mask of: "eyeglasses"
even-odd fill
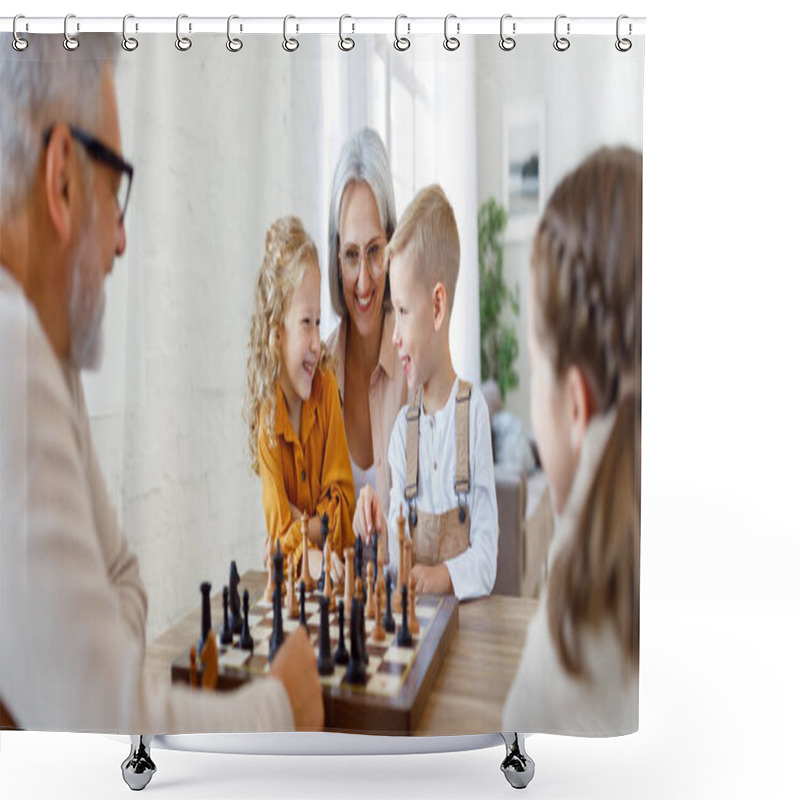
[[[116,201],[120,216],[120,224],[124,221],[131,190],[134,168],[120,156],[93,136],[76,126],[70,125],[69,129],[72,137],[84,147],[88,155],[94,160],[110,167],[119,174],[120,180],[116,195]],[[54,127],[53,125],[44,133],[44,146],[48,146]]]
[[[343,272],[351,279],[357,279],[362,259],[366,259],[366,264],[373,279],[378,280],[385,271],[384,256],[387,244],[382,241],[372,241],[364,249],[354,244],[349,244],[340,250],[340,259]]]

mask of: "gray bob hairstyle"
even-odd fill
[[[363,128],[349,139],[342,148],[334,174],[331,193],[329,224],[329,250],[328,269],[330,293],[333,308],[342,320],[348,315],[338,264],[340,212],[342,199],[346,189],[353,181],[365,181],[371,189],[379,211],[380,222],[389,241],[396,227],[397,221],[392,176],[388,157],[383,143],[377,132],[369,128]],[[390,306],[390,288],[387,274],[383,303],[385,310]]]
[[[0,214],[12,214],[24,203],[33,184],[36,168],[42,153],[44,131],[57,121],[80,126],[92,132],[101,116],[100,93],[104,69],[109,65],[113,70],[119,49],[119,37],[109,33],[90,33],[80,35],[81,48],[74,52],[68,52],[62,47],[63,37],[56,35],[31,35],[28,51],[18,53],[12,47],[12,34],[2,32],[0,39],[0,109]],[[79,160],[85,157],[79,147]]]

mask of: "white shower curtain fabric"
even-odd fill
[[[457,52],[445,52],[440,37],[415,36],[410,51],[397,52],[391,36],[360,35],[353,52],[341,52],[335,37],[303,36],[297,52],[285,53],[279,35],[250,36],[238,54],[227,51],[224,36],[196,36],[189,52],[178,52],[172,34],[147,34],[134,53],[118,52],[115,75],[123,154],[136,168],[126,220],[127,246],[107,282],[102,368],[82,375],[92,440],[110,500],[138,565],[147,596],[146,640],[151,643],[199,603],[198,586],[205,579],[221,589],[233,558],[241,571],[263,568],[265,521],[260,480],[252,471],[243,412],[254,288],[264,255],[266,230],[278,217],[297,216],[316,245],[321,273],[321,335],[324,342],[339,323],[328,289],[328,221],[333,175],[342,147],[356,132],[369,127],[379,134],[389,158],[398,218],[424,186],[440,184],[453,208],[460,241],[460,267],[450,323],[450,346],[454,371],[479,391],[490,376],[483,372],[478,223],[480,209],[492,198],[506,209],[508,220],[502,240],[506,284],[520,297],[520,312],[504,311],[504,322],[517,332],[516,382],[504,396],[504,408],[532,432],[532,375],[528,341],[531,251],[536,227],[555,186],[602,145],[642,149],[643,41],[627,54],[616,51],[614,35],[575,37],[568,53],[556,53],[548,36],[519,37],[514,51],[502,52],[495,36],[464,37]],[[590,691],[576,695],[556,676],[559,661],[535,660],[542,672],[518,663],[511,702],[498,703],[497,718],[519,730],[604,735],[630,732],[638,728],[638,672],[628,681],[613,648],[591,664],[614,674],[603,685],[613,709]],[[565,701],[537,719],[536,708],[550,688]],[[9,563],[11,531],[3,524],[2,573],[22,565]],[[11,648],[3,632],[3,667]],[[12,419],[3,414],[3,436]]]

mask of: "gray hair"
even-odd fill
[[[64,49],[62,34],[33,34],[28,36],[29,46],[25,51],[17,52],[12,46],[12,33],[0,33],[0,196],[0,215],[15,213],[29,195],[42,150],[44,132],[57,121],[80,126],[91,132],[98,124],[102,110],[98,101],[105,67],[114,64],[113,58],[119,51],[119,37],[110,33],[81,34],[79,50],[68,52]]]
[[[383,143],[378,133],[371,128],[364,128],[352,136],[342,148],[334,174],[331,193],[329,224],[329,252],[328,269],[330,293],[333,308],[342,319],[348,317],[338,265],[340,211],[342,198],[347,187],[354,181],[365,181],[371,189],[379,211],[380,222],[388,241],[394,232],[397,222],[393,184],[389,160]],[[387,274],[383,303],[385,309],[390,306],[390,288]]]

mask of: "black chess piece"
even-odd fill
[[[301,580],[300,584],[299,595],[300,617],[299,621],[306,629],[308,632],[308,626],[306,618],[305,605],[306,594],[305,587],[305,582]]]
[[[330,600],[326,596],[321,594],[319,597],[320,611],[319,636],[319,646],[317,666],[319,675],[324,676],[333,674],[334,670],[334,663],[331,653],[329,622],[329,606]]]
[[[354,565],[355,569],[354,584],[360,577],[362,581],[362,594],[364,589],[363,566],[363,542],[361,537],[356,537],[354,549],[355,550]],[[363,602],[364,598],[360,596],[358,599]]]
[[[240,649],[253,651],[254,646],[254,642],[249,630],[249,591],[245,588],[243,595],[243,628],[240,639],[239,644]]]
[[[242,619],[240,611],[240,598],[238,588],[240,578],[235,561],[231,561],[229,579],[230,611],[230,627],[233,634],[240,634],[242,629]]]
[[[202,596],[201,629],[201,637],[198,644],[197,653],[201,652],[209,631],[212,625],[211,620],[211,611],[210,600],[211,582],[203,582],[200,587]]]
[[[363,661],[366,668],[369,661],[369,656],[366,645],[367,641],[366,632],[366,601],[360,603],[360,640],[362,661]]]
[[[327,514],[325,511],[320,518],[321,525],[322,551],[323,556],[319,581],[317,587],[320,594],[324,592],[325,586],[325,558],[324,560],[325,547],[329,531],[329,519]]]
[[[341,665],[347,665],[349,660],[349,655],[345,643],[344,601],[339,599],[338,608],[339,638],[337,648],[334,657],[334,663]]]
[[[400,630],[397,637],[397,644],[401,647],[413,647],[413,639],[408,624],[408,588],[404,585],[401,590],[402,604],[402,622]]]
[[[364,605],[354,596],[351,603],[350,625],[351,643],[350,656],[345,677],[346,683],[361,685],[365,684],[367,676],[363,655],[366,649],[362,634],[363,626],[362,621]]]
[[[383,623],[384,628],[387,633],[393,633],[396,631],[396,627],[394,619],[392,615],[391,599],[392,597],[392,585],[391,572],[387,568],[386,573],[386,608]]]
[[[284,640],[282,613],[283,558],[279,539],[273,559],[274,568],[273,613],[273,631],[270,640],[269,661],[271,662]]]
[[[378,533],[376,529],[372,531],[371,540],[372,549],[373,571],[373,584],[372,588],[374,593],[376,588],[378,576],[378,565],[377,561],[378,553]]]
[[[223,628],[220,637],[221,644],[230,645],[233,640],[233,635],[229,623],[229,591],[228,586],[223,586],[222,594],[223,600]]]

